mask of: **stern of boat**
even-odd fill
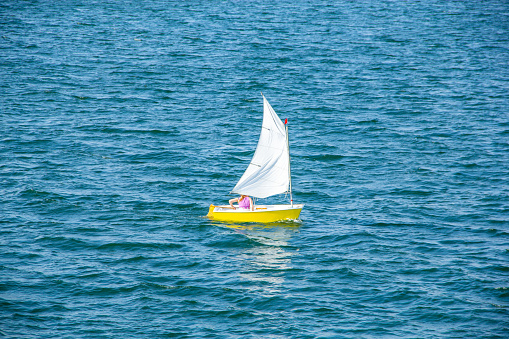
[[[213,215],[214,210],[216,206],[212,204],[209,207],[209,211],[207,215],[207,217],[212,217]]]

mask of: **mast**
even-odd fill
[[[291,204],[292,209],[293,207],[293,203],[292,188],[291,177],[290,158],[289,137],[288,127],[287,120],[289,119],[285,119],[286,135],[287,146],[288,152],[288,168],[289,184],[290,198]]]

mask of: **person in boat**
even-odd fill
[[[254,205],[252,200],[249,196],[245,195],[241,195],[241,197],[232,199],[229,200],[230,207],[234,209],[235,210],[236,209],[233,205],[234,202],[238,202],[238,204],[239,208],[244,209],[249,209],[252,211],[254,211]]]

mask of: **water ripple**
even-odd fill
[[[506,337],[508,330],[508,196],[508,34],[507,5],[504,1],[472,2],[331,2],[250,3],[125,2],[25,3],[8,0],[1,3],[0,66],[0,271],[0,336],[17,338],[90,337],[182,338],[453,337]],[[261,90],[281,117],[289,119],[294,200],[306,204],[299,220],[266,225],[217,223],[204,218],[210,203],[227,203],[230,192],[251,158],[261,128]],[[288,197],[273,197],[267,202],[286,202]]]

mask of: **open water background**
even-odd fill
[[[508,1],[371,1],[1,1],[0,11],[0,338],[313,338],[509,338],[509,6]],[[251,159],[259,135],[262,113],[261,90],[282,119],[289,118],[294,198],[305,205],[300,222],[236,225],[216,223],[205,218],[209,203],[223,203]]]

